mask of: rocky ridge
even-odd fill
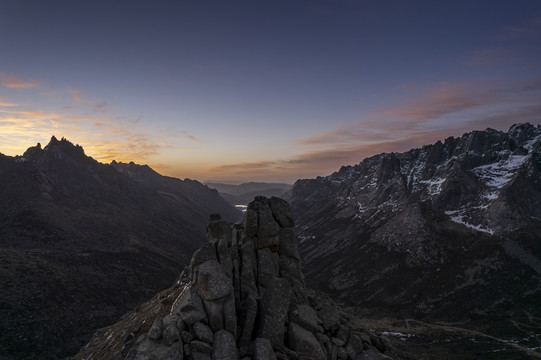
[[[541,125],[515,124],[506,132],[489,129],[468,133],[403,153],[380,154],[366,159],[354,166],[346,166],[329,176],[297,181],[287,198],[296,217],[296,230],[299,235],[307,283],[352,304],[367,306],[383,306],[406,316],[428,316],[438,320],[456,321],[488,316],[492,319],[508,320],[516,316],[540,316],[538,299],[541,294],[541,246]]]
[[[194,180],[169,178],[160,175],[147,166],[117,163],[103,164],[84,154],[83,148],[66,140],[53,137],[46,146],[37,145],[29,148],[22,156],[11,157],[0,154],[0,279],[0,359],[58,359],[73,355],[88,341],[96,330],[110,324],[157,292],[170,286],[178,275],[178,269],[188,264],[192,253],[206,241],[204,233],[209,213],[219,212],[228,220],[237,220],[242,215],[223,200],[217,192]]]
[[[363,328],[360,319],[344,312],[329,298],[306,288],[301,270],[297,239],[293,231],[293,221],[288,203],[278,198],[257,197],[249,204],[242,224],[230,224],[213,214],[207,229],[208,242],[196,251],[174,286],[162,292],[111,327],[99,331],[88,345],[74,359],[133,359],[137,360],[188,359],[252,359],[256,360],[271,359],[388,359],[392,352],[388,339]]]

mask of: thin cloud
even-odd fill
[[[0,107],[19,107],[25,105],[23,104],[14,103],[5,99],[1,98],[0,99]]]
[[[510,61],[517,56],[515,53],[509,49],[502,47],[494,47],[490,48],[487,48],[476,51],[469,57],[467,58],[466,63],[467,65],[475,67],[485,67],[492,66],[501,65]]]
[[[39,83],[33,80],[25,80],[19,77],[1,72],[0,73],[0,86],[13,89],[21,89],[36,88],[40,86]]]
[[[521,39],[533,39],[538,40],[541,33],[541,14],[534,17],[524,21],[520,24],[513,26],[507,27],[499,34],[496,37],[497,40],[508,41],[515,41]]]
[[[99,161],[109,161],[113,159],[121,161],[133,161],[145,163],[150,158],[156,155],[167,142],[163,137],[144,134],[130,123],[112,121],[105,118],[67,113],[46,112],[39,110],[20,110],[5,108],[0,110],[0,125],[2,129],[0,136],[0,142],[3,146],[3,151],[9,151],[11,155],[19,155],[34,142],[46,142],[52,134],[65,137],[71,141],[84,145],[85,151]]]
[[[440,133],[444,128],[455,132],[469,129],[477,123],[487,123],[483,119],[492,114],[510,114],[507,124],[522,120],[510,115],[520,110],[523,115],[529,118],[536,116],[532,106],[541,102],[541,78],[504,84],[495,83],[491,84],[456,84],[442,83],[430,86],[428,91],[418,99],[398,106],[375,109],[365,112],[359,122],[339,127],[298,141],[298,145],[323,146],[347,146],[361,142],[372,145],[390,140],[411,139],[419,134],[423,136]]]
[[[105,101],[101,102],[97,102],[89,100],[82,95],[80,91],[71,89],[69,89],[70,94],[72,95],[73,99],[75,102],[87,105],[91,107],[93,113],[99,113],[103,115],[107,114],[108,110],[108,103]]]
[[[298,154],[286,159],[233,163],[208,169],[206,175],[214,178],[237,177],[262,177],[270,174],[276,178],[287,178],[294,174],[298,177],[311,177],[328,174],[336,170],[342,165],[350,165],[358,163],[365,158],[384,152],[401,152],[428,144],[475,129],[481,130],[486,128],[507,129],[512,123],[523,122],[541,123],[541,78],[507,83],[496,82],[489,84],[470,83],[458,84],[443,83],[427,86],[418,86],[414,90],[412,85],[404,86],[401,91],[418,92],[420,88],[426,90],[421,96],[401,105],[370,110],[363,113],[363,117],[359,122],[345,125],[298,141],[298,145],[312,149]]]

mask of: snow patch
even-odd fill
[[[483,198],[490,201],[493,200],[497,199],[499,196],[500,195],[496,192],[488,192],[483,195]]]
[[[521,155],[509,155],[508,158],[495,163],[479,166],[471,170],[482,180],[485,181],[486,185],[497,188],[502,188],[510,181],[517,171],[520,166],[527,160],[527,156]]]
[[[461,224],[467,227],[481,232],[485,232],[490,234],[494,234],[494,231],[491,229],[480,226],[482,225],[477,225],[471,224],[464,220],[466,217],[464,208],[463,210],[445,211],[445,214],[449,216],[451,221]]]
[[[400,341],[405,341],[409,338],[415,336],[412,334],[406,334],[398,332],[383,331],[381,334],[387,336],[398,337]]]
[[[436,179],[427,180],[423,180],[419,182],[425,184],[426,184],[429,195],[436,195],[440,193],[441,193],[441,188],[442,184],[446,181],[446,178],[434,178]]]

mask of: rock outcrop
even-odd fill
[[[194,359],[232,360],[243,359],[265,360],[270,359],[385,359],[388,341],[371,332],[361,329],[360,320],[342,311],[331,299],[306,288],[300,266],[300,258],[289,205],[279,198],[256,197],[248,207],[242,224],[229,224],[213,214],[207,230],[208,243],[196,251],[175,285],[141,306],[137,311],[126,316],[118,323],[97,333],[92,341],[74,359],[133,359],[137,360]]]

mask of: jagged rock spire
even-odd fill
[[[216,214],[211,215],[211,221],[207,228],[208,242],[195,252],[188,267],[182,273],[174,296],[170,294],[161,303],[166,305],[152,310],[162,316],[147,316],[142,322],[125,319],[122,332],[131,336],[124,336],[123,348],[115,354],[120,359],[146,360],[185,359],[231,360],[246,359],[330,359],[385,358],[375,347],[385,351],[385,339],[363,332],[358,325],[360,321],[354,321],[331,301],[306,288],[300,268],[300,258],[289,205],[283,199],[257,197],[248,207],[242,224],[232,225],[224,221]],[[79,358],[89,359],[97,354],[84,350]],[[152,326],[141,332],[152,317]],[[114,335],[112,330],[107,338],[109,342]],[[139,319],[136,314],[132,314],[133,319]]]

